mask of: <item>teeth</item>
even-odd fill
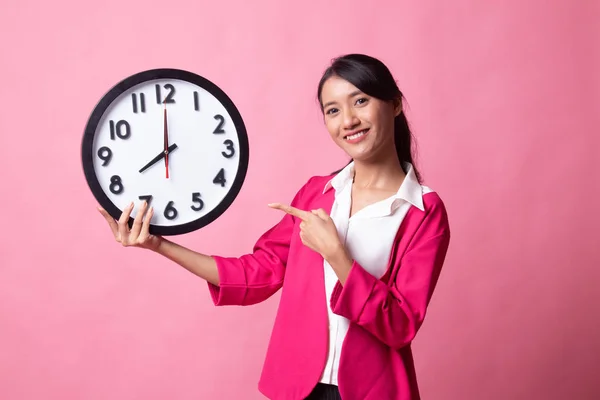
[[[362,136],[365,134],[366,130],[364,130],[357,133],[346,137],[347,140],[352,140]]]

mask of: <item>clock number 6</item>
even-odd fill
[[[166,206],[163,214],[168,220],[172,220],[176,218],[178,214],[177,210],[173,207],[174,202],[173,201],[169,201]]]

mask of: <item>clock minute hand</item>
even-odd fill
[[[167,115],[166,100],[165,98],[164,107],[164,118],[163,116],[164,124],[164,141],[165,163],[166,177],[168,180],[169,176],[169,167],[168,146],[168,130]]]
[[[175,150],[177,147],[176,143],[171,145],[165,150],[160,153],[139,170],[140,174],[146,170]]]

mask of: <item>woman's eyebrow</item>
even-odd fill
[[[358,95],[362,94],[362,91],[358,90],[356,90],[352,92],[347,96],[350,97],[354,97]],[[325,108],[331,105],[336,104],[336,101],[329,101],[323,105],[323,108]]]

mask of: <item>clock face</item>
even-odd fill
[[[242,119],[234,104],[222,90],[206,79],[190,72],[173,69],[158,69],[139,73],[127,78],[112,88],[101,100],[92,113],[86,127],[82,144],[82,162],[87,182],[97,200],[116,220],[132,201],[135,205],[130,218],[130,225],[144,199],[155,209],[150,228],[151,233],[161,235],[175,235],[190,232],[205,226],[220,216],[231,204],[241,189],[247,170],[249,154],[247,133]]]

